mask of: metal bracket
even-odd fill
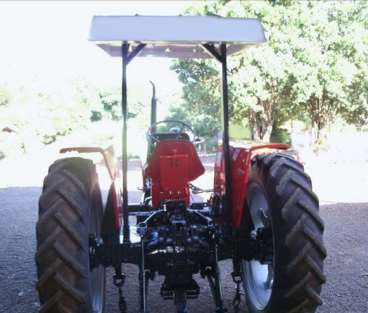
[[[126,64],[129,64],[134,58],[135,57],[141,52],[146,45],[142,43],[138,45],[129,53],[128,54],[129,44],[125,43],[123,45],[124,52],[123,57],[125,54],[125,60]],[[124,50],[127,49],[126,51]]]
[[[213,44],[202,44],[203,48],[212,56],[217,59],[220,63],[222,63],[224,59],[223,57]]]

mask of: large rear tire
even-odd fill
[[[57,161],[50,166],[48,174],[45,179],[42,193],[39,202],[39,219],[36,227],[37,245],[36,259],[38,278],[37,287],[41,304],[40,313],[102,313],[104,307],[105,285],[105,271],[103,267],[99,267],[91,271],[89,257],[89,235],[92,234],[99,238],[103,213],[102,200],[95,167],[92,161],[80,158],[65,158]]]
[[[264,244],[268,244],[270,259],[262,261],[255,259],[242,262],[243,280],[249,312],[254,313],[313,313],[322,302],[320,297],[321,287],[325,280],[323,272],[323,261],[326,256],[326,251],[322,238],[324,227],[323,222],[319,216],[319,202],[317,196],[313,193],[310,177],[304,173],[303,165],[287,155],[276,153],[259,156],[253,160],[249,180],[244,226],[253,238],[259,234],[257,238],[261,237]]]

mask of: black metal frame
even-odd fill
[[[122,97],[121,101],[123,121],[122,138],[122,199],[123,221],[123,243],[115,246],[106,246],[91,239],[91,246],[94,252],[92,258],[93,262],[91,263],[96,265],[101,264],[105,266],[113,265],[115,269],[114,283],[119,289],[119,301],[121,313],[126,311],[126,305],[122,291],[125,276],[122,271],[121,263],[134,263],[138,265],[140,270],[139,280],[140,282],[140,305],[141,311],[145,313],[147,310],[146,297],[148,279],[145,272],[144,226],[140,231],[141,240],[140,244],[130,242],[130,236],[129,215],[133,213],[137,208],[143,216],[139,217],[137,213],[137,219],[147,221],[151,215],[146,216],[142,210],[142,206],[129,205],[128,197],[127,178],[128,167],[127,134],[127,118],[128,114],[127,93],[127,66],[144,48],[146,44],[139,44],[129,51],[131,46],[126,42],[121,45],[122,59]],[[222,94],[223,108],[222,112],[223,116],[222,120],[223,124],[223,146],[225,181],[225,193],[222,199],[222,209],[229,221],[231,217],[231,170],[229,144],[229,111],[228,96],[227,73],[227,47],[225,43],[221,43],[218,48],[211,44],[202,44],[203,48],[212,56],[221,63],[222,79]],[[229,258],[225,251],[219,254],[217,237],[214,233],[211,241],[214,254],[214,263],[210,271],[201,273],[203,277],[207,277],[216,306],[216,312],[222,313],[226,311],[223,307],[220,278],[219,279],[218,262],[220,259]],[[156,109],[155,88],[152,82],[153,92],[151,107],[151,122],[156,119]],[[175,301],[179,307],[183,307],[184,313],[186,305],[185,295],[175,295]]]
[[[225,185],[225,193],[222,205],[224,206],[224,211],[227,215],[229,222],[231,218],[231,163],[230,156],[229,133],[229,111],[228,92],[227,69],[227,47],[225,43],[220,44],[219,50],[212,44],[203,44],[203,46],[209,54],[213,56],[217,60],[221,63],[222,85],[222,99],[223,105],[222,109],[223,119],[223,147],[224,163]]]
[[[129,244],[130,240],[128,202],[127,176],[128,168],[127,145],[127,117],[128,113],[127,102],[127,65],[132,61],[134,57],[138,55],[146,45],[144,44],[140,44],[137,46],[129,53],[129,44],[125,42],[121,46],[122,52],[122,101],[121,99],[122,107],[123,122],[122,139],[122,172],[123,178],[122,187],[122,192],[123,224],[123,228],[124,242]]]
[[[227,70],[227,48],[226,43],[221,43],[218,50],[214,44],[202,44],[203,48],[212,56],[221,63],[222,83],[222,97],[223,107],[222,111],[223,133],[223,139],[222,139],[224,159],[225,189],[225,194],[222,203],[228,219],[230,222],[231,216],[231,167],[229,141],[229,110],[228,93]],[[122,189],[123,229],[124,243],[130,243],[128,196],[127,181],[128,164],[127,149],[127,117],[128,113],[127,102],[127,66],[144,48],[147,44],[139,44],[129,53],[129,44],[125,42],[121,45],[122,53],[122,100],[121,98],[123,120],[122,141]]]

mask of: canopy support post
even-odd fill
[[[145,44],[140,44],[137,46],[129,53],[129,44],[125,42],[121,45],[122,59],[122,90],[121,101],[123,122],[122,137],[122,200],[123,222],[123,233],[124,243],[130,243],[130,230],[129,223],[128,200],[128,194],[127,179],[128,165],[127,142],[127,118],[128,114],[127,105],[127,66],[133,59],[136,56],[140,53],[145,46]]]
[[[224,163],[225,187],[224,210],[227,218],[231,219],[232,200],[231,197],[231,163],[230,156],[229,133],[229,116],[228,93],[227,66],[227,48],[225,43],[222,43],[220,47],[221,54],[222,60],[221,64],[222,66],[222,87],[223,117],[223,143]]]
[[[128,58],[128,54],[129,44],[123,42],[122,47],[122,109],[123,122],[122,139],[122,199],[123,221],[123,233],[124,243],[130,242],[129,216],[128,211],[128,200],[127,177],[128,166],[127,153],[127,91],[127,78],[126,76],[127,72]]]
[[[229,115],[228,92],[227,69],[227,48],[226,43],[220,43],[219,51],[213,44],[202,44],[203,47],[207,52],[221,63],[222,81],[222,98],[223,108],[222,112],[223,116],[223,141],[222,143],[223,147],[224,163],[225,185],[225,192],[223,204],[225,214],[227,218],[231,219],[231,206],[232,208],[231,199],[231,163],[230,156],[229,133]]]

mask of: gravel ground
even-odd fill
[[[318,309],[318,313],[337,313],[341,312],[356,313],[368,312],[368,266],[366,261],[368,257],[368,203],[338,203],[330,205],[321,205],[321,214],[325,221],[326,226],[325,241],[328,251],[325,270],[328,281],[323,290],[324,305]],[[30,313],[37,312],[38,304],[37,294],[35,290],[36,270],[34,262],[35,243],[35,225],[37,217],[37,202],[41,191],[41,187],[10,187],[0,189],[0,291],[0,312],[21,313]],[[125,270],[128,274],[125,293],[129,308],[129,312],[138,312],[138,289],[137,280],[138,270],[133,266],[126,266]],[[198,300],[189,302],[189,312],[212,312],[214,308],[209,289],[205,281],[198,278],[202,292]],[[152,312],[173,312],[173,306],[172,301],[163,301],[159,295],[159,288],[162,280],[158,279],[150,288],[149,304]],[[222,269],[224,301],[227,308],[232,312],[231,303],[234,293],[234,286],[229,275],[230,269],[230,262],[223,262]],[[118,313],[117,300],[117,292],[110,282],[112,273],[108,271],[107,313]],[[243,300],[241,312],[246,312]]]

